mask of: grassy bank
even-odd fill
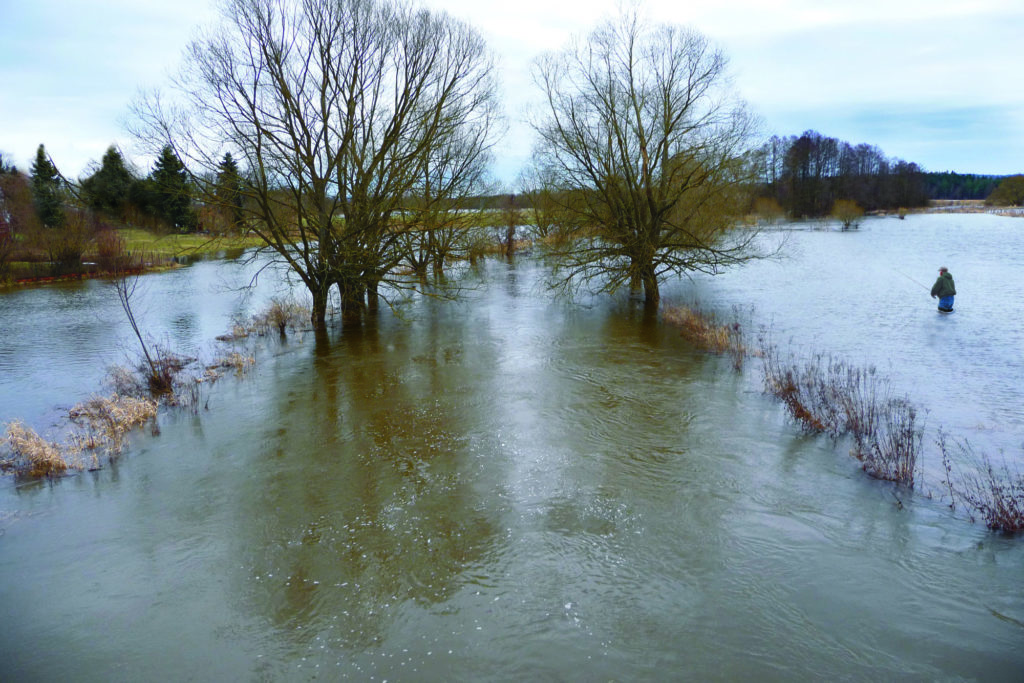
[[[255,236],[216,236],[195,233],[187,234],[160,234],[140,229],[131,228],[118,230],[125,244],[126,251],[133,254],[142,253],[156,261],[165,261],[183,257],[188,258],[210,256],[215,256],[221,253],[262,246],[264,242]]]
[[[239,254],[246,249],[263,246],[262,240],[254,236],[215,236],[207,234],[164,234],[136,228],[122,228],[115,231],[117,239],[103,238],[99,235],[91,239],[82,252],[80,262],[75,266],[59,265],[48,260],[46,252],[37,247],[19,247],[13,260],[6,263],[0,282],[0,286],[6,285],[40,283],[107,276],[111,274],[110,262],[124,264],[119,270],[126,269],[135,272],[139,270],[151,271],[174,267],[183,261]]]

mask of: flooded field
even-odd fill
[[[801,434],[762,388],[756,358],[737,374],[729,359],[705,355],[625,296],[563,301],[545,291],[543,265],[523,257],[512,265],[492,260],[469,276],[463,301],[417,300],[358,329],[335,330],[326,342],[302,335],[255,342],[256,364],[243,379],[226,378],[209,390],[204,410],[162,413],[159,436],[138,432],[125,456],[100,470],[49,481],[0,480],[0,679],[7,680],[738,680],[1017,680],[1024,665],[1024,543],[968,522],[930,485],[911,493],[867,477],[839,444]],[[868,221],[857,233],[801,229],[790,234],[790,258],[669,285],[665,297],[727,313],[739,306],[752,329],[769,328],[775,342],[798,353],[826,352],[875,366],[928,412],[928,422],[1019,463],[1024,439],[1024,331],[1010,308],[1024,285],[1024,224],[1006,217],[923,216]],[[99,390],[106,367],[132,354],[131,339],[110,285],[97,281],[0,294],[0,421],[20,418],[42,430],[56,424],[63,409]],[[194,356],[216,355],[233,316],[251,312],[286,288],[265,272],[255,293],[239,293],[257,266],[226,260],[143,278],[137,309],[159,340]],[[957,313],[941,318],[927,292],[939,265],[948,265],[958,284]],[[928,461],[925,482],[936,482],[935,463]]]

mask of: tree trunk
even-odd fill
[[[365,291],[365,286],[361,282],[349,280],[340,280],[338,284],[340,299],[341,313],[343,321],[350,321],[359,317],[365,305],[364,299]]]
[[[643,283],[645,304],[652,305],[658,304],[660,300],[659,284],[655,272],[653,265],[645,266],[641,269],[641,278]]]
[[[313,301],[311,315],[311,324],[315,330],[326,330],[326,313],[328,298],[327,292],[322,289],[311,290]]]
[[[366,287],[367,309],[372,312],[375,312],[379,310],[379,304],[378,281],[373,281]]]

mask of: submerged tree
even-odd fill
[[[176,84],[187,105],[183,111],[165,111],[154,98],[138,108],[143,138],[169,141],[208,177],[215,178],[220,156],[229,151],[243,168],[241,189],[247,226],[265,241],[304,283],[313,298],[313,326],[324,326],[329,292],[337,287],[344,312],[375,304],[381,282],[401,284],[395,275],[407,222],[398,219],[408,199],[425,186],[425,176],[434,174],[437,150],[455,156],[429,188],[436,201],[454,198],[470,190],[491,145],[497,105],[492,60],[481,37],[467,25],[450,17],[390,0],[227,0],[223,5],[223,23],[189,46],[183,71]]]
[[[725,57],[696,32],[672,26],[649,26],[635,13],[625,13],[559,53],[547,55],[537,62],[534,75],[546,98],[543,118],[533,125],[539,136],[538,158],[545,174],[555,176],[567,222],[584,228],[560,250],[562,285],[589,282],[602,291],[612,291],[627,283],[635,289],[643,288],[645,301],[656,304],[660,297],[659,284],[665,277],[696,270],[714,273],[724,266],[751,258],[753,233],[736,228],[736,217],[746,208],[751,166],[745,159],[754,129],[753,119],[729,88]]]

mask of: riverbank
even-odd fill
[[[103,253],[97,239],[82,254],[81,263],[73,268],[62,267],[39,256],[38,260],[13,260],[9,262],[6,277],[0,277],[0,288],[16,286],[57,283],[115,276],[115,272],[136,274],[165,271],[198,260],[236,256],[240,255],[247,249],[263,246],[263,241],[254,235],[238,236],[222,236],[199,233],[181,234],[163,234],[137,228],[123,228],[114,231],[120,241],[115,255]],[[112,259],[122,265],[113,270],[109,265]],[[24,256],[33,256],[30,251],[26,250]]]

